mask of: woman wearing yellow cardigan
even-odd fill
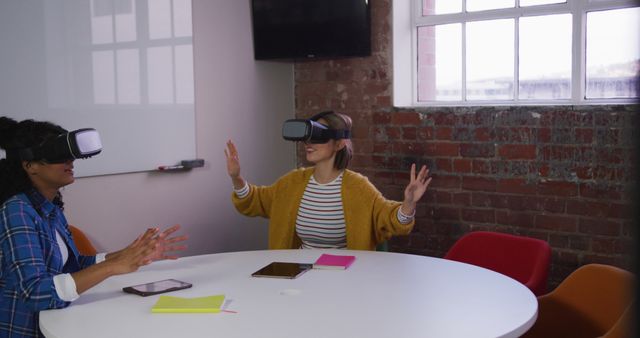
[[[260,216],[269,218],[269,249],[320,248],[332,248],[362,250],[374,250],[377,244],[384,242],[394,235],[409,234],[413,227],[416,203],[424,194],[431,180],[428,176],[429,171],[424,165],[417,174],[415,164],[411,166],[410,181],[404,190],[404,202],[388,201],[365,177],[347,168],[352,156],[352,144],[349,138],[352,125],[351,119],[346,115],[329,111],[318,114],[307,120],[289,120],[295,123],[305,123],[314,133],[304,140],[307,162],[314,163],[313,167],[293,170],[269,186],[250,185],[241,177],[238,153],[234,144],[229,139],[225,153],[228,173],[231,178],[234,189],[232,200],[237,210],[246,216]],[[288,129],[287,120],[282,132]]]

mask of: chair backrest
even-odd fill
[[[633,301],[632,292],[633,276],[630,272],[612,266],[600,264],[587,264],[572,272],[555,290],[538,298],[539,306],[539,313],[536,323],[523,337],[528,338],[573,337],[592,337],[621,338],[630,337],[630,314]]]
[[[552,293],[554,299],[567,305],[572,309],[588,317],[589,321],[602,333],[609,331],[615,325],[632,303],[633,298],[631,293],[633,276],[630,272],[613,266],[601,264],[588,264],[579,268],[568,276]]]
[[[467,234],[460,238],[450,249],[444,258],[480,266],[506,275],[524,284],[537,296],[545,294],[551,257],[551,250],[548,243],[538,239],[495,232],[483,231],[475,231]]]
[[[73,240],[80,254],[89,256],[96,255],[97,251],[91,242],[85,234],[78,228],[72,225],[69,225],[69,229],[72,235]]]

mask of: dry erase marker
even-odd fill
[[[159,165],[158,170],[178,170],[186,168],[182,165],[173,165],[171,166],[160,166]]]

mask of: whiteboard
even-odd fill
[[[98,129],[103,145],[102,153],[90,159],[74,161],[76,176],[89,176],[152,170],[161,165],[177,164],[182,160],[196,158],[191,0],[21,0],[17,1],[0,1],[0,114],[18,120],[29,119],[52,121],[68,130],[89,127]]]

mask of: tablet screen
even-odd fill
[[[292,279],[309,270],[313,266],[310,264],[299,263],[281,262],[273,262],[268,265],[253,273],[252,276],[257,277],[262,277],[283,278]]]
[[[149,283],[136,285],[122,288],[124,292],[136,294],[142,296],[147,296],[173,291],[179,290],[192,287],[192,284],[185,282],[173,279],[167,279],[165,280],[157,281]]]
[[[164,291],[170,289],[178,288],[182,288],[191,285],[188,283],[184,282],[173,279],[164,280],[138,285],[132,286],[130,287],[140,292],[159,292]]]

